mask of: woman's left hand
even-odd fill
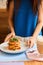
[[[30,37],[27,42],[27,44],[31,49],[34,45],[35,39],[34,37]]]

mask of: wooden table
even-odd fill
[[[24,65],[43,65],[43,62],[33,61],[27,61],[29,62],[24,62]]]

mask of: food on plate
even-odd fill
[[[17,50],[21,49],[20,44],[20,40],[17,38],[11,38],[9,41],[8,45],[8,49],[11,50]]]

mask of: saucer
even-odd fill
[[[29,52],[26,52],[27,58],[32,59],[30,60],[42,61],[43,61],[43,55],[41,55],[37,52],[39,51],[34,51],[33,53]]]

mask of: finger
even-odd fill
[[[4,41],[5,42],[9,41],[8,40],[7,36]]]
[[[31,44],[31,43],[30,39],[27,44],[28,44],[29,48]]]
[[[26,41],[28,48],[30,46],[29,41],[29,40]]]
[[[12,33],[10,34],[8,34],[4,41],[7,42],[5,41],[10,41],[8,40],[12,37]]]
[[[15,37],[15,33],[13,33],[13,37]]]
[[[8,41],[9,37],[7,36],[4,41],[4,42]]]
[[[34,43],[31,42],[30,47],[31,49],[34,45]]]
[[[13,39],[15,37],[14,33],[13,35]]]

